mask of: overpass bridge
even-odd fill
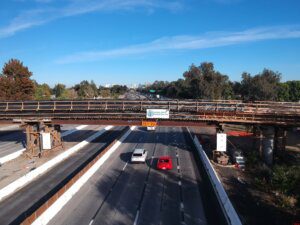
[[[0,123],[10,123],[42,121],[47,123],[58,124],[72,123],[95,124],[128,125],[141,125],[143,120],[147,120],[146,113],[146,109],[163,109],[169,111],[169,118],[155,119],[158,125],[196,126],[200,124],[213,124],[224,123],[247,124],[273,125],[284,126],[300,126],[300,103],[278,102],[264,102],[244,103],[240,101],[208,101],[186,100],[172,100],[168,101],[160,100],[146,100],[142,101],[130,100],[117,100],[108,99],[104,100],[56,101],[12,101],[0,102]]]
[[[61,146],[60,127],[61,124],[73,124],[128,125],[146,126],[150,124],[157,126],[214,126],[222,130],[222,124],[242,124],[256,127],[254,134],[258,137],[260,148],[263,146],[262,137],[267,137],[273,140],[277,147],[284,148],[286,136],[286,127],[300,127],[300,103],[282,102],[259,102],[245,103],[241,101],[214,101],[192,100],[127,100],[101,99],[99,100],[81,100],[75,101],[71,100],[55,101],[10,101],[0,102],[0,123],[6,124],[13,123],[19,123],[26,128],[27,146],[27,152],[31,155],[36,155],[41,153],[41,133],[51,133],[52,146]],[[153,110],[153,109],[166,111],[169,116],[156,118],[146,115],[147,110]]]

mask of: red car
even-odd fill
[[[157,164],[157,169],[164,170],[171,170],[172,168],[172,160],[170,156],[163,156],[159,158]]]

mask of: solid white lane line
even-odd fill
[[[75,132],[76,131],[81,130],[89,125],[81,125],[79,126],[74,129],[69,130],[62,133],[61,136],[62,137],[68,136],[69,135]]]
[[[134,223],[133,225],[137,225],[138,220],[140,211],[138,210],[135,218]]]
[[[128,164],[128,161],[127,161],[122,170],[123,172]]]
[[[184,209],[184,205],[182,201],[180,204],[180,210],[183,211]]]
[[[24,149],[21,149],[13,153],[12,153],[0,158],[0,165],[12,160],[20,156],[26,149],[27,148],[22,148]]]

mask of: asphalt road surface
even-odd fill
[[[202,199],[199,189],[199,183],[201,178],[194,160],[189,141],[182,128],[174,128],[160,127],[154,132],[149,132],[142,128],[138,128],[132,132],[124,142],[117,150],[80,190],[49,223],[53,225],[127,225],[131,224],[136,225],[159,225],[157,224],[168,225],[185,224],[189,225],[208,224],[204,211]],[[148,157],[146,164],[130,164],[130,158],[134,148],[145,148],[148,152]],[[172,157],[173,165],[173,169],[169,171],[160,171],[156,169],[157,158],[164,155],[168,155]]]
[[[22,130],[18,129],[14,130],[6,131],[0,131],[0,158],[15,152],[19,150],[24,148],[25,139],[25,135]]]
[[[82,149],[56,166],[52,169],[27,185],[11,196],[4,200],[0,204],[0,224],[19,224],[27,213],[30,215],[34,209],[40,205],[43,201],[43,198],[47,198],[57,187],[63,183],[65,179],[77,169],[86,161],[93,155],[102,150],[105,145],[115,139],[120,133],[122,127],[116,127],[111,130],[104,133],[104,134],[97,138]]]

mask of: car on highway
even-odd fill
[[[147,131],[154,131],[155,130],[155,126],[147,126]]]
[[[145,163],[146,161],[148,152],[144,149],[134,149],[134,150],[131,157],[131,162],[134,163],[140,163],[138,162]]]
[[[172,160],[170,156],[163,156],[159,157],[159,158],[157,162],[157,169],[162,170],[171,170],[173,166],[172,164]]]
[[[235,159],[235,167],[243,170],[245,169],[245,161],[243,156],[236,156]]]

